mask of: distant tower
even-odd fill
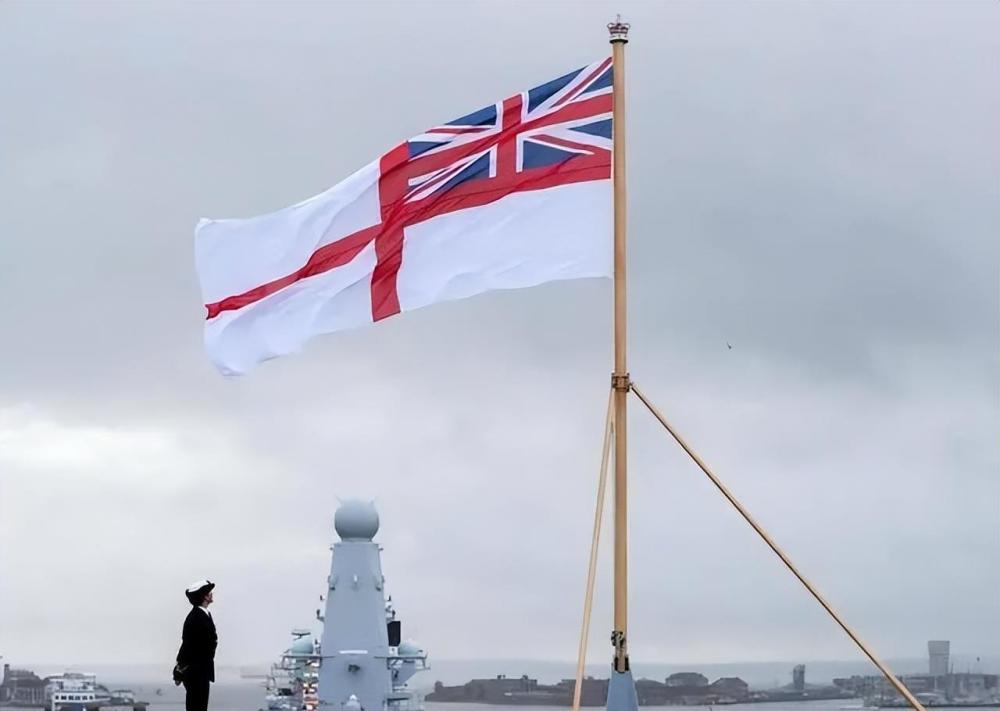
[[[793,680],[793,687],[795,691],[801,692],[805,690],[805,665],[799,664],[794,667],[792,672]]]
[[[929,674],[932,676],[944,676],[949,673],[950,651],[950,641],[933,640],[928,642],[929,668]]]

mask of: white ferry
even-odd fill
[[[105,688],[98,685],[95,674],[67,672],[62,675],[48,678],[47,690],[49,711],[72,711],[89,707],[110,705],[111,695]]]
[[[93,711],[116,708],[140,711],[146,707],[145,702],[136,702],[134,693],[128,689],[117,689],[110,692],[107,687],[97,683],[96,675],[88,673],[67,672],[61,675],[47,678],[46,691],[46,705],[50,711]]]

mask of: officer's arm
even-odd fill
[[[197,633],[190,617],[185,619],[182,631],[182,643],[178,652],[177,661],[180,664],[187,664],[190,660],[190,653],[196,637]]]

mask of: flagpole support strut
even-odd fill
[[[647,409],[757,534],[855,644],[882,673],[887,680],[915,711],[927,711],[924,707],[903,682],[873,651],[844,620],[808,579],[803,575],[786,554],[693,449],[669,423],[661,413],[642,392],[638,387],[633,386],[632,391]]]

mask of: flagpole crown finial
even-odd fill
[[[624,43],[628,43],[628,32],[630,28],[630,23],[622,23],[620,13],[616,18],[615,22],[610,23],[607,25],[610,35],[610,42],[613,43],[619,42]]]

